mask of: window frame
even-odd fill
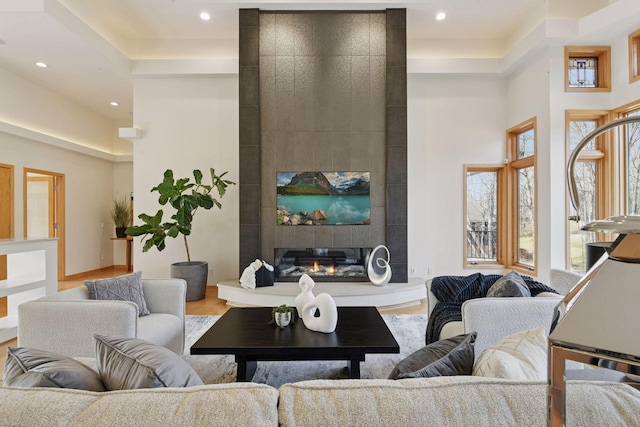
[[[595,138],[596,150],[583,150],[580,154],[577,161],[596,161],[596,195],[595,218],[602,219],[612,215],[615,209],[615,181],[613,173],[615,162],[614,150],[613,146],[614,142],[610,131]],[[571,154],[570,143],[570,122],[575,121],[596,121],[596,128],[611,120],[611,113],[607,110],[565,110],[565,159],[569,158]],[[567,220],[565,228],[565,269],[572,271],[571,252],[571,222]],[[568,189],[565,189],[566,211],[566,218],[575,213],[571,204]],[[606,233],[597,233],[595,241],[605,241],[610,239]]]
[[[627,178],[628,174],[627,165],[627,152],[626,135],[623,133],[627,130],[625,126],[621,126],[611,131],[615,132],[615,139],[621,142],[615,145],[617,152],[615,164],[617,172],[617,185],[618,191],[614,192],[617,196],[617,210],[610,215],[628,212],[627,206],[628,202],[627,187]],[[640,111],[640,100],[637,100],[612,110],[612,120],[624,117],[630,113]]]
[[[505,232],[508,245],[506,246],[507,252],[505,259],[507,268],[532,275],[537,275],[538,255],[538,191],[537,158],[538,143],[537,118],[533,117],[508,129],[506,133],[507,173],[507,193],[508,199],[507,204],[508,208],[507,221]],[[534,175],[534,195],[533,230],[534,234],[533,245],[533,266],[518,261],[519,238],[518,174],[520,170],[529,167],[533,167]],[[534,146],[533,155],[518,159],[517,152],[519,135],[532,129],[534,133]]]
[[[507,199],[506,168],[505,164],[493,165],[464,164],[463,167],[463,268],[486,269],[504,268],[505,264],[505,256],[507,244],[505,223],[507,216]],[[496,261],[478,261],[470,262],[467,256],[468,251],[467,232],[468,194],[467,177],[469,172],[495,172],[497,181],[496,198],[497,207],[496,208]]]
[[[640,80],[640,29],[629,35],[628,39],[629,61],[629,82],[630,84]]]
[[[564,58],[565,84],[565,92],[611,92],[611,50],[610,46],[565,46]],[[569,87],[569,62],[571,58],[598,58],[597,75],[597,84],[595,88],[587,87]]]

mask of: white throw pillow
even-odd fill
[[[548,362],[547,337],[544,327],[537,328],[516,333],[503,338],[495,345],[485,349],[475,363],[472,375],[478,376],[519,380],[543,381],[547,379]]]

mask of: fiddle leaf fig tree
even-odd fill
[[[137,217],[145,224],[131,226],[126,229],[126,235],[131,236],[141,236],[144,243],[143,252],[147,251],[154,246],[160,251],[164,250],[166,237],[176,238],[179,234],[183,236],[188,262],[191,263],[187,237],[191,234],[193,217],[200,207],[209,211],[214,205],[221,209],[221,203],[211,195],[212,190],[216,188],[219,198],[223,197],[229,185],[235,185],[235,182],[223,178],[228,172],[217,175],[212,167],[210,171],[211,179],[211,185],[202,183],[203,173],[197,169],[193,171],[193,181],[189,178],[174,179],[173,171],[169,169],[164,172],[164,180],[150,191],[159,193],[158,203],[163,206],[170,204],[176,211],[167,221],[163,222],[164,211],[160,208],[154,216],[143,213]]]

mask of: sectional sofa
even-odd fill
[[[389,380],[316,380],[282,385],[278,390],[267,385],[248,383],[208,385],[185,388],[143,389],[100,393],[65,389],[31,388],[0,388],[0,426],[141,426],[374,426],[545,426],[547,421],[547,384],[543,382],[522,382],[466,376],[421,379]],[[640,424],[640,392],[626,384],[599,382],[573,382],[567,386],[568,426],[636,426]]]

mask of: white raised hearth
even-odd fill
[[[425,280],[420,278],[410,278],[408,283],[390,283],[384,286],[376,286],[368,282],[316,282],[313,290],[314,296],[323,293],[329,293],[334,299],[337,306],[375,306],[382,310],[418,304],[427,297]],[[265,306],[270,307],[285,304],[293,306],[295,297],[300,293],[300,288],[297,282],[277,282],[274,286],[262,287],[251,290],[242,288],[238,280],[228,280],[217,283],[218,291],[218,298],[226,300],[228,305],[235,306]]]

